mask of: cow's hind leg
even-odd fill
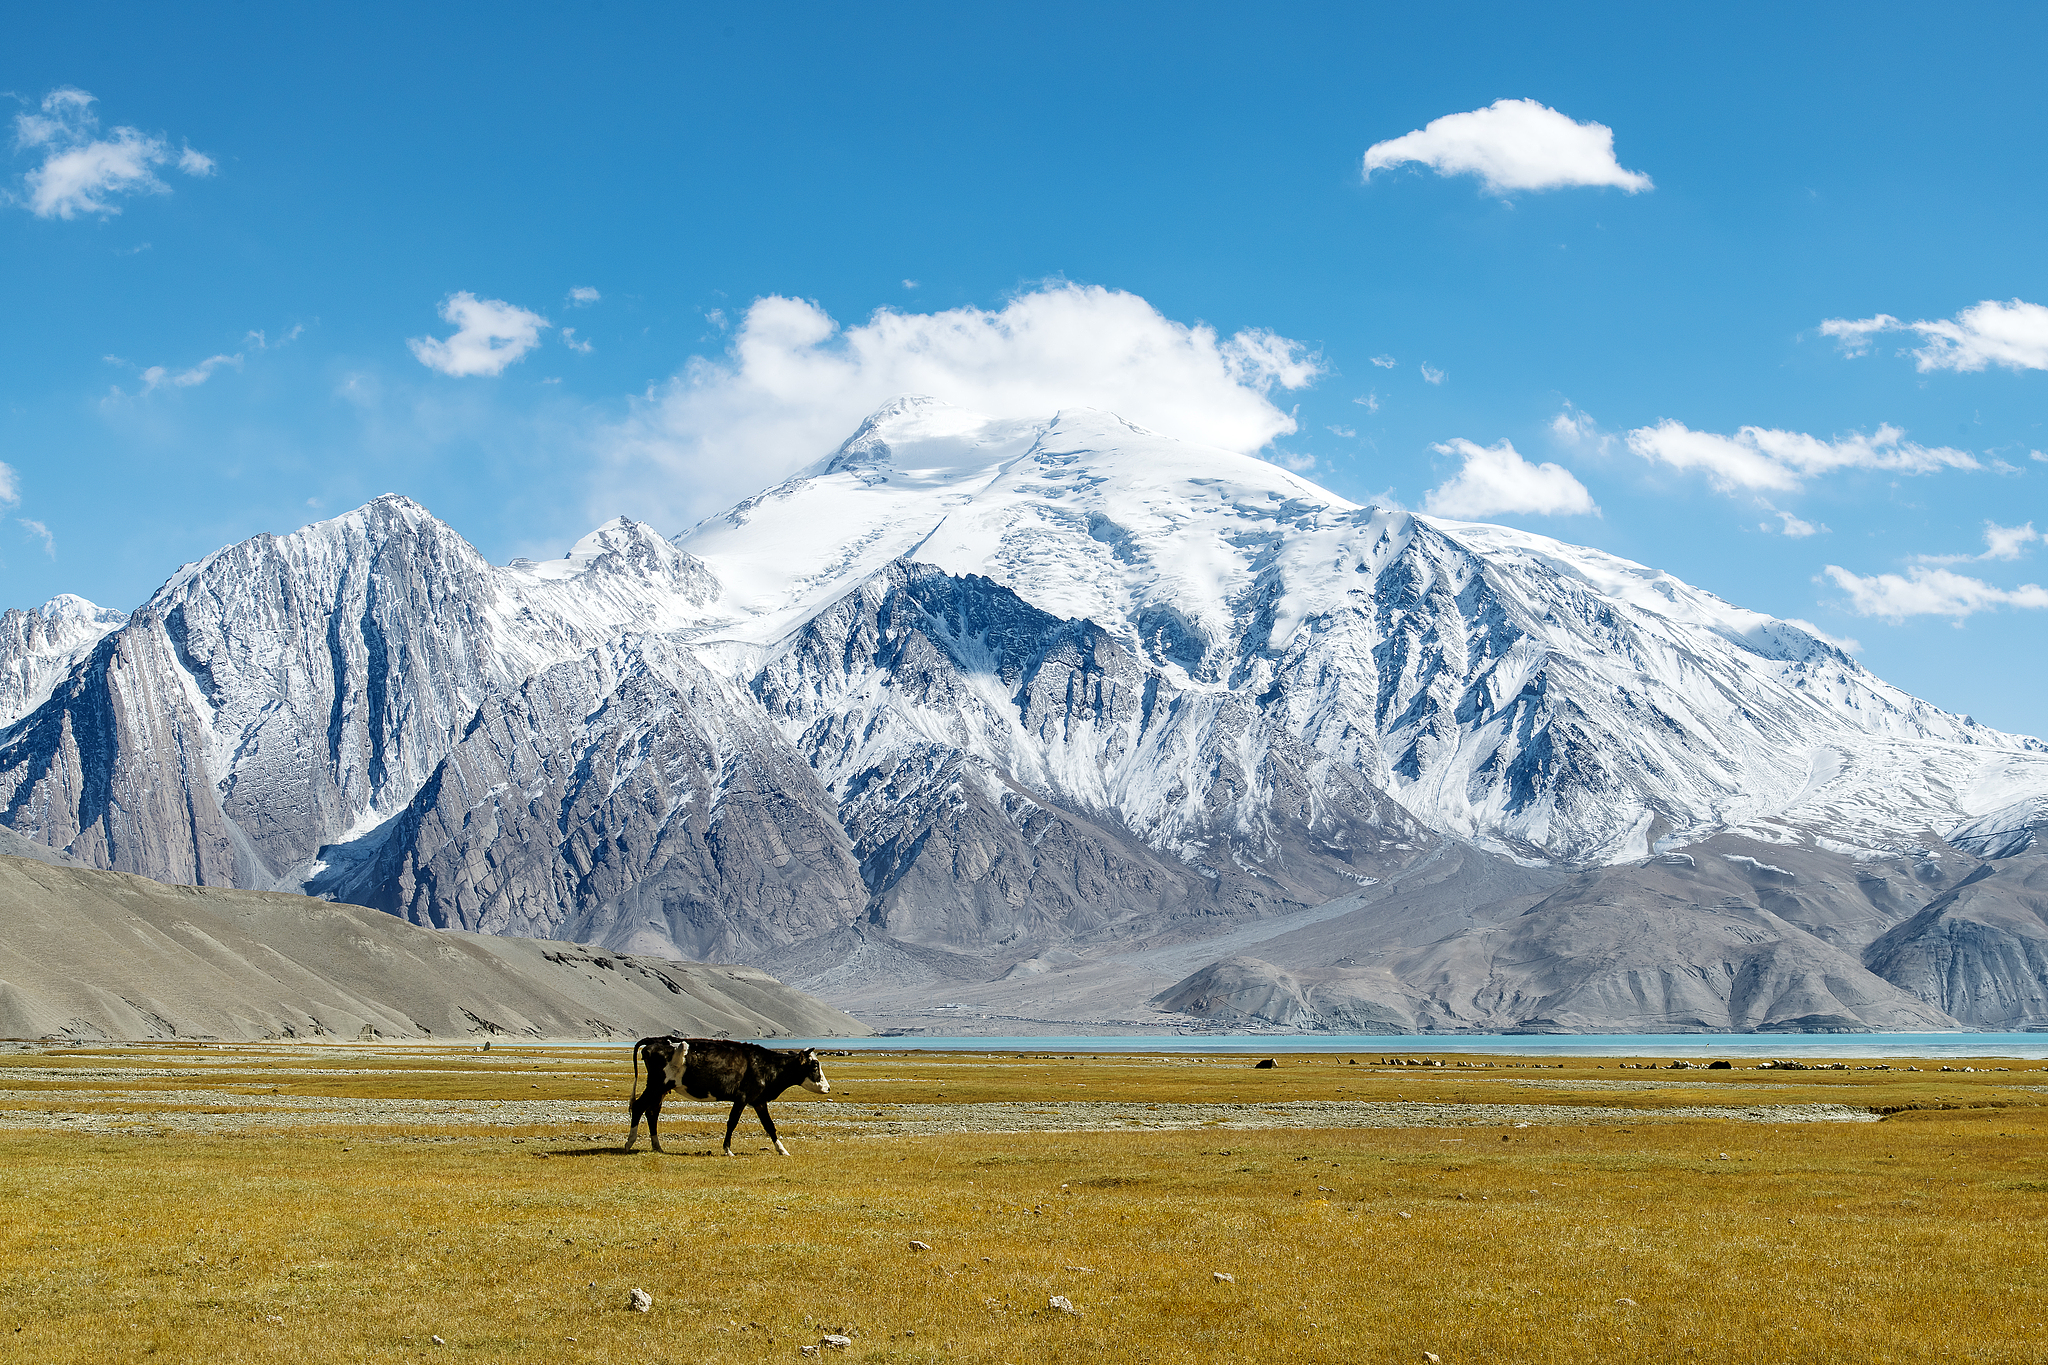
[[[725,1134],[723,1152],[728,1158],[733,1155],[731,1147],[733,1134],[746,1107],[745,1099],[739,1099],[734,1101],[729,1117]]]
[[[765,1130],[778,1153],[788,1157],[788,1151],[781,1141],[768,1111],[767,1104],[763,1102],[753,1106],[755,1112],[760,1119]]]
[[[631,1121],[628,1137],[622,1149],[626,1152],[631,1152],[637,1143],[638,1134],[645,1107],[646,1095],[642,1094],[631,1099]]]

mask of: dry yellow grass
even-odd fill
[[[1619,1073],[1613,1061],[1475,1076],[1446,1068],[1397,1072],[1303,1057],[1255,1074],[1244,1059],[832,1058],[837,1116],[960,1102],[1071,1100],[1083,1085],[1143,1117],[1185,1102],[1432,1098],[1636,1106],[1643,1121],[1580,1127],[1003,1133],[911,1138],[810,1132],[816,1108],[790,1098],[776,1110],[796,1157],[775,1158],[749,1117],[730,1162],[710,1155],[722,1126],[697,1109],[671,1121],[671,1156],[618,1155],[627,1065],[619,1051],[355,1052],[333,1046],[240,1051],[108,1050],[0,1058],[35,1074],[0,1094],[2,1110],[131,1108],[147,1100],[129,1088],[90,1102],[56,1099],[49,1082],[111,1065],[179,1070],[171,1089],[525,1100],[546,1089],[619,1104],[613,1130],[551,1126],[281,1130],[260,1115],[241,1134],[131,1136],[0,1129],[0,1355],[10,1360],[356,1361],[425,1357],[603,1362],[791,1360],[828,1330],[854,1334],[849,1360],[1319,1360],[1824,1362],[2048,1359],[2048,1096],[2038,1062],[2007,1073]],[[1818,1099],[1903,1109],[1885,1123],[1781,1125],[1659,1118],[1672,1103],[1801,1103]],[[1713,1081],[1712,1089],[1621,1091],[1545,1087],[1626,1079]],[[651,1314],[625,1311],[633,1287],[655,1296]]]

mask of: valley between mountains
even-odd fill
[[[874,1025],[967,1034],[1241,1027],[1358,1032],[2048,1028],[2048,745],[1946,713],[1883,682],[1811,628],[1739,608],[1651,568],[1526,532],[1350,504],[1273,464],[1154,435],[1097,410],[1002,421],[914,397],[886,405],[827,459],[673,539],[623,517],[596,529],[560,560],[493,565],[425,509],[397,495],[285,536],[262,535],[183,567],[131,615],[68,597],[0,621],[0,824],[79,863],[174,883],[296,893],[372,907],[417,924],[760,967]]]

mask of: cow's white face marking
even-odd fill
[[[801,1082],[803,1087],[819,1094],[830,1094],[830,1082],[821,1076],[816,1082],[807,1078]]]
[[[688,1048],[687,1042],[677,1041],[676,1049],[665,1067],[665,1080],[671,1088],[680,1088],[687,1062]]]

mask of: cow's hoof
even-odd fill
[[[786,1157],[790,1155],[787,1149],[779,1141],[775,1145],[776,1151],[781,1155]]]

